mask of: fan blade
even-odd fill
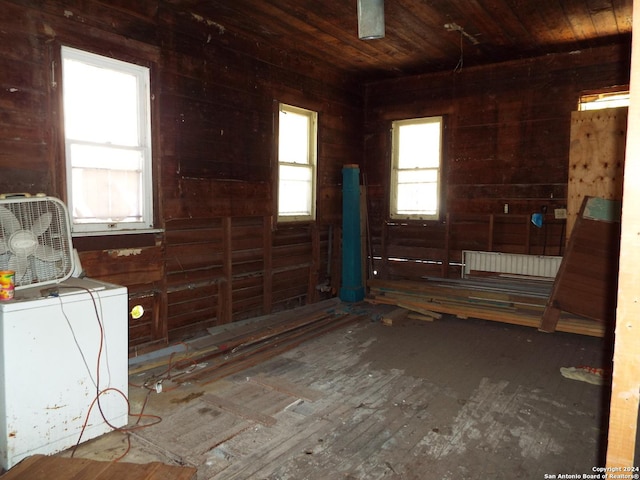
[[[8,252],[9,251],[8,246],[5,240],[4,239],[0,239],[0,254],[3,254]]]
[[[41,260],[51,262],[60,261],[63,257],[63,253],[61,250],[57,250],[49,246],[43,245],[38,245],[33,253],[35,257]]]
[[[18,283],[26,273],[28,264],[27,258],[25,257],[15,255],[11,257],[8,263],[9,270],[15,271],[15,282]]]
[[[13,213],[5,207],[0,206],[0,224],[5,231],[8,237],[22,228],[19,221]]]
[[[52,214],[50,212],[46,212],[36,219],[32,225],[31,230],[35,236],[39,236],[43,234],[49,227],[51,223],[52,218]]]

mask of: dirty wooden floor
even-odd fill
[[[608,388],[561,377],[559,367],[582,366],[607,367],[610,354],[603,339],[562,333],[545,334],[531,328],[447,316],[437,321],[402,320],[388,327],[373,316],[307,342],[260,365],[209,384],[178,385],[173,391],[168,381],[161,394],[130,386],[131,411],[139,412],[145,400],[144,413],[163,417],[161,423],[129,433],[131,448],[124,459],[129,462],[161,462],[198,467],[197,479],[466,479],[544,479],[546,474],[583,474],[603,464],[603,438]],[[116,458],[127,449],[127,435],[116,431],[80,445],[74,456],[104,460]],[[143,383],[143,374],[130,378],[134,385]]]

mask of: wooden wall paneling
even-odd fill
[[[130,353],[137,351],[142,348],[156,347],[166,345],[167,327],[165,317],[161,316],[163,306],[161,296],[164,275],[163,248],[159,246],[134,248],[117,248],[106,250],[80,251],[79,255],[82,266],[88,277],[127,286],[129,294],[129,313],[134,305],[140,304],[144,307],[145,313],[141,318],[135,319],[128,315]],[[85,242],[77,242],[82,247]]]
[[[206,280],[201,282],[193,282],[190,286],[168,287],[167,296],[167,308],[168,340],[177,341],[183,340],[185,335],[191,335],[217,324],[219,299],[219,281]]]
[[[380,238],[380,248],[381,258],[380,265],[378,273],[379,278],[385,279],[389,279],[389,256],[388,252],[389,246],[389,224],[385,219],[382,223],[382,232]]]
[[[508,253],[528,253],[528,236],[530,219],[530,215],[506,214],[495,214],[493,217],[492,251],[496,251]]]
[[[271,216],[264,216],[263,221],[262,237],[263,243],[263,271],[263,313],[266,315],[271,313],[272,309],[273,279],[273,261],[272,240],[273,224],[274,218]]]
[[[262,217],[237,217],[232,219],[230,243],[231,247],[232,317],[232,321],[253,316],[259,316],[263,314],[264,278],[264,242],[262,237],[263,233],[264,222]]]
[[[341,286],[342,264],[341,262],[342,254],[341,248],[342,244],[342,229],[340,225],[332,225],[330,228],[330,235],[328,241],[331,245],[331,253],[329,256],[330,267],[329,272],[331,291],[331,295],[337,295]]]
[[[316,223],[310,224],[311,247],[311,265],[309,269],[309,275],[307,297],[307,303],[313,303],[317,302],[319,298],[320,274],[320,234],[319,229]]]
[[[494,214],[490,214],[489,217],[489,230],[487,244],[487,251],[493,251],[494,247],[495,222],[495,218]]]
[[[218,311],[220,302],[219,285],[224,277],[223,264],[223,227],[221,218],[206,218],[194,219],[186,218],[166,221],[165,239],[166,285],[168,338],[180,340],[182,335],[211,326],[219,321]]]
[[[224,217],[222,220],[222,277],[220,280],[218,309],[218,320],[221,325],[232,322],[233,306],[233,290],[232,277],[233,273],[232,252],[232,221],[231,217]]]
[[[154,247],[136,248],[123,248],[95,251],[83,251],[79,253],[82,266],[89,277],[121,285],[151,285],[155,282],[159,282],[164,274],[163,253],[161,247]]]
[[[272,264],[273,268],[273,295],[274,309],[276,308],[275,304],[280,304],[280,309],[285,305],[301,305],[305,303],[309,288],[310,269],[312,268],[312,242],[308,225],[300,224],[298,225],[280,225],[274,233],[272,250],[273,254]]]
[[[162,315],[161,308],[161,292],[157,290],[144,290],[148,286],[135,286],[129,288],[128,312],[129,326],[129,356],[135,356],[150,350],[156,349],[167,345],[168,338],[168,334],[166,330],[166,323],[162,319],[167,317]],[[142,307],[144,312],[140,317],[136,318],[131,313],[135,307]]]
[[[445,217],[444,236],[444,256],[443,254],[444,261],[442,267],[442,277],[447,278],[452,274],[451,270],[452,266],[451,255],[450,228],[451,216],[448,212]]]
[[[58,194],[55,183],[55,166],[51,155],[49,123],[50,119],[49,100],[49,86],[50,70],[43,67],[48,66],[49,55],[46,40],[40,34],[40,18],[32,12],[14,4],[3,5],[3,17],[11,20],[2,24],[2,45],[0,49],[0,70],[2,74],[0,81],[0,167],[3,173],[0,177],[0,193],[17,192],[45,192],[54,196]]]
[[[456,214],[452,213],[449,217],[449,233],[450,249],[459,251],[466,250],[486,250],[489,246],[491,235],[489,219],[489,215],[465,214]]]
[[[442,274],[443,266],[447,261],[444,248],[444,233],[446,228],[444,224],[439,224],[439,228],[433,228],[429,225],[416,222],[400,223],[391,222],[385,224],[386,231],[383,268],[387,269],[380,274],[390,275],[394,278],[420,278],[424,276],[438,276]]]
[[[570,236],[584,197],[589,196],[617,200],[622,200],[622,190],[624,167],[627,120],[627,107],[603,110],[585,111],[576,111],[571,113],[571,134],[569,160],[569,174],[567,200],[567,242]]]

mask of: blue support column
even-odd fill
[[[357,302],[364,299],[364,288],[362,284],[360,210],[360,193],[359,170],[358,165],[345,165],[342,170],[343,176],[343,194],[342,213],[343,217],[342,246],[342,285],[340,291],[340,299],[346,302]]]

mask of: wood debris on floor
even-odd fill
[[[420,281],[404,281],[375,279],[369,280],[370,295],[367,299],[370,303],[393,305],[410,310],[416,314],[434,317],[439,314],[450,314],[462,318],[476,318],[536,328],[540,328],[543,314],[553,285],[546,281],[498,278],[487,278],[478,279],[453,279],[431,278]],[[563,312],[559,319],[556,329],[563,332],[602,337],[607,333],[605,325],[577,315]]]
[[[170,376],[171,380],[178,383],[190,382],[209,383],[257,364],[286,351],[304,342],[361,319],[367,312],[356,307],[341,304],[338,298],[329,300],[282,312],[241,322],[210,329],[210,334],[190,343],[188,349],[180,354],[167,356],[148,362],[143,362],[130,369],[130,373],[136,373],[155,370],[161,377]]]

